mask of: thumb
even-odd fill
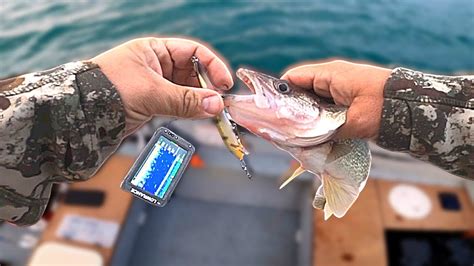
[[[223,110],[224,106],[222,98],[218,93],[212,90],[199,88],[189,87],[178,85],[164,79],[158,85],[159,91],[159,95],[157,95],[157,101],[153,114],[164,115],[185,118],[204,118],[216,116],[218,114]]]
[[[331,97],[330,88],[330,73],[325,69],[324,65],[313,64],[309,65],[303,65],[296,67],[290,69],[285,72],[281,78],[287,80],[292,84],[301,88],[310,90],[314,90],[316,94],[325,97]]]

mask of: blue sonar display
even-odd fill
[[[140,167],[140,169],[132,179],[131,183],[135,186],[162,199],[164,198],[172,182],[179,170],[187,153],[187,151],[175,143],[163,136],[160,136],[158,140],[149,154]]]

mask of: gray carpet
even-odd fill
[[[299,224],[299,214],[295,211],[217,203],[174,197],[166,208],[149,208],[147,219],[145,223],[141,228],[137,238],[129,265],[191,266],[256,265],[286,266],[297,264],[297,246],[295,240],[295,234]]]

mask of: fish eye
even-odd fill
[[[287,93],[291,90],[290,89],[289,85],[285,82],[280,81],[275,84],[276,85],[276,89],[280,92],[283,93]]]

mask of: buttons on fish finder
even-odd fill
[[[177,140],[180,138],[172,132],[168,130],[165,130],[163,131],[171,137],[176,139]]]

